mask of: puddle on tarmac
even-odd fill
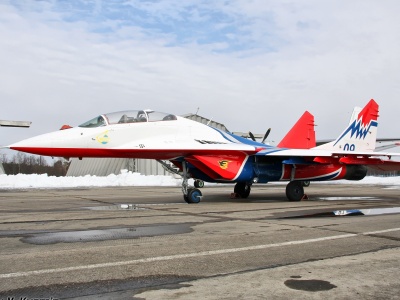
[[[361,212],[365,215],[374,215],[389,214],[393,214],[400,213],[400,207],[390,207],[388,208],[380,208],[366,209],[362,209]]]
[[[106,206],[101,206],[85,207],[82,209],[95,210],[114,210],[112,211],[119,210],[145,210],[149,208],[147,207],[160,206],[174,205],[178,205],[187,204],[185,203],[165,203],[161,204],[118,204]]]
[[[319,280],[311,279],[313,280],[307,280],[289,279],[291,280],[287,280],[283,283],[289,288],[298,290],[314,292],[331,290],[332,289],[337,287],[338,286],[334,285],[327,281]]]
[[[112,279],[73,283],[69,284],[60,284],[62,283],[47,285],[43,284],[39,286],[35,285],[6,291],[0,291],[0,299],[138,299],[144,299],[139,297],[135,297],[136,294],[140,294],[145,291],[165,288],[168,289],[179,289],[185,287],[191,287],[185,282],[200,279],[199,277],[181,275],[159,274],[148,276],[131,277],[122,279]],[[91,280],[89,277],[87,280]]]
[[[103,206],[86,207],[83,209],[96,210],[144,210],[147,208],[143,207],[142,207],[137,204],[115,204],[117,205]]]
[[[42,233],[33,234],[32,236],[22,238],[21,241],[27,243],[41,245],[61,243],[67,243],[86,242],[110,240],[127,239],[135,239],[143,237],[148,237],[189,233],[193,231],[192,226],[194,224],[179,224],[165,225],[149,226],[126,228],[101,229],[95,230],[73,231],[62,232]]]
[[[320,200],[331,201],[350,200],[381,200],[375,197],[370,197],[366,196],[368,197],[319,197],[316,199]]]
[[[400,207],[388,207],[386,208],[381,208],[359,209],[348,209],[328,211],[320,211],[316,213],[311,213],[309,210],[306,214],[292,215],[281,218],[301,218],[320,217],[324,217],[347,216],[370,216],[375,215],[392,214],[396,214],[400,213]]]

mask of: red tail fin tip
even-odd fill
[[[278,147],[283,148],[308,149],[316,146],[316,143],[314,127],[315,126],[314,121],[314,117],[310,112],[306,111],[286,135],[278,145]]]

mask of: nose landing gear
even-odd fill
[[[202,194],[200,190],[195,188],[189,188],[187,194],[188,195],[184,195],[184,200],[189,204],[198,203],[200,202],[202,198]]]
[[[201,191],[197,188],[189,188],[188,179],[189,176],[187,170],[186,162],[184,161],[183,160],[182,165],[183,172],[182,177],[183,177],[182,186],[183,197],[186,202],[190,204],[194,203],[198,203],[202,200],[202,195]],[[202,182],[202,186],[204,186],[204,182],[198,180],[197,186],[196,185],[196,179],[195,183],[195,187],[199,187],[200,187],[201,183],[198,182]]]

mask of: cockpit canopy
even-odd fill
[[[166,121],[177,120],[177,117],[175,115],[161,112],[157,112],[152,110],[132,110],[130,111],[123,111],[105,114],[96,117],[78,126],[80,127],[89,128],[96,127],[113,124],[133,123],[140,122],[145,122]]]

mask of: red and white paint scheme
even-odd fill
[[[366,166],[383,170],[400,170],[400,163],[390,159],[399,153],[375,152],[378,120],[378,104],[371,99],[364,108],[355,108],[349,124],[340,136],[335,141],[316,147],[314,124],[314,116],[306,111],[288,133],[276,147],[245,138],[187,119],[175,115],[148,110],[126,111],[100,115],[76,127],[64,126],[58,131],[38,136],[7,146],[12,149],[40,155],[63,157],[110,157],[155,159],[163,163],[170,161],[180,169],[183,180],[182,188],[185,201],[189,203],[198,203],[203,195],[198,188],[203,181],[214,182],[235,183],[234,194],[245,199],[249,196],[252,184],[284,180],[289,182],[285,192],[290,201],[300,201],[304,196],[304,186],[306,182],[343,179],[360,180],[367,174]],[[188,187],[188,178],[195,178],[195,188]]]

